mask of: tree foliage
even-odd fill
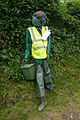
[[[49,25],[50,26],[52,31],[51,50],[52,56],[57,59],[60,60],[65,53],[68,54],[76,52],[80,52],[80,0],[69,0],[68,2],[62,3],[58,0],[17,0],[11,0],[13,1],[7,0],[1,0],[0,3],[0,27],[0,32],[1,50],[1,69],[5,71],[6,69],[6,75],[9,74],[8,77],[8,78],[13,79],[17,79],[21,77],[20,70],[20,65],[24,57],[25,45],[26,29],[28,26],[32,26],[32,21],[31,23],[32,16],[34,12],[40,10],[44,11],[47,15],[48,16],[47,25]]]

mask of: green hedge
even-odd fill
[[[23,78],[22,77],[20,73],[21,72],[19,68],[23,58],[24,58],[25,45],[26,29],[27,27],[32,25],[31,18],[32,20],[32,16],[35,11],[40,10],[44,11],[47,15],[48,16],[47,25],[49,25],[50,26],[52,31],[51,50],[51,55],[55,58],[59,60],[60,60],[65,53],[68,54],[76,52],[80,52],[80,25],[80,0],[73,0],[63,4],[56,0],[17,0],[12,1],[6,0],[1,0],[0,3],[0,13],[1,11],[0,19],[0,31],[1,49],[1,70],[5,72],[5,76],[7,76],[9,80],[10,79],[15,79],[17,80],[21,78],[19,77]]]

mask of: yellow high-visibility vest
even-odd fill
[[[40,38],[44,35],[43,34],[48,30],[48,27],[46,26],[42,26],[42,30],[40,31],[42,31],[42,35],[39,33],[36,27],[30,27],[28,28],[31,36],[32,44],[32,50],[31,48],[33,58],[38,59],[43,59],[47,58],[47,50],[48,40],[45,40],[45,41]]]

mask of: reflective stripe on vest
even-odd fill
[[[31,36],[32,44],[32,56],[37,59],[43,59],[47,58],[47,47],[48,41],[46,41],[48,40],[44,41],[40,38],[42,37],[41,35],[36,28],[37,27],[30,27],[28,28]],[[46,32],[47,29],[48,31],[48,27],[46,26],[42,26],[42,30],[40,31],[42,31],[42,35]]]

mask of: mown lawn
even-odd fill
[[[4,70],[3,73],[0,73],[4,75],[1,75],[1,80],[2,78],[4,82],[2,85],[0,82],[0,89],[1,93],[0,98],[0,120],[80,120],[80,55],[71,55],[67,56],[64,56],[63,60],[59,65],[52,57],[50,60],[50,65],[52,73],[53,82],[54,84],[54,88],[52,92],[46,91],[47,94],[46,95],[48,103],[44,110],[42,112],[38,112],[38,110],[37,109],[40,102],[39,98],[38,97],[38,93],[36,83],[27,81],[24,80],[24,81],[21,80],[17,82],[12,80],[7,80],[4,74]]]

